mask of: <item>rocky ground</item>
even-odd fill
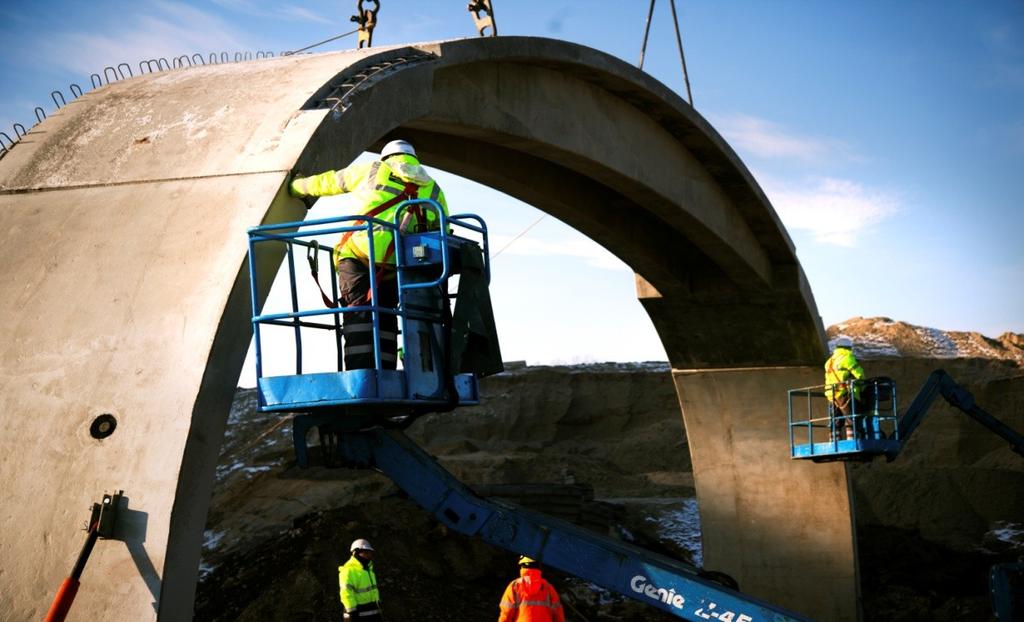
[[[444,529],[381,476],[364,471],[294,467],[289,424],[278,417],[254,413],[254,392],[240,389],[224,444],[210,516],[196,608],[196,620],[338,620],[336,570],[353,538],[365,537],[379,544],[379,573],[388,621],[495,620],[500,593],[516,572],[514,556]],[[483,405],[421,419],[407,432],[459,478],[483,489],[514,483],[546,483],[568,489],[592,489],[609,531],[679,559],[700,564],[699,528],[688,449],[667,364],[605,365],[516,369],[485,380]],[[869,620],[984,620],[990,617],[985,578],[989,566],[1024,554],[1024,466],[1002,441],[944,405],[936,408],[896,462],[855,465],[853,474],[865,618]],[[856,318],[829,329],[829,337],[847,333],[868,346],[859,352],[870,375],[889,375],[903,387],[918,387],[932,369],[941,366],[974,392],[980,403],[1018,429],[1024,429],[1024,337],[1010,334],[994,340],[970,333],[944,333],[878,318]],[[549,573],[574,620],[674,620],[570,577]]]

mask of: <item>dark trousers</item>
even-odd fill
[[[833,403],[836,419],[836,426],[835,424],[836,435],[839,440],[849,440],[858,437],[864,438],[864,421],[863,416],[865,413],[864,408],[861,402],[857,400],[851,400],[848,394]],[[856,421],[849,417],[854,414],[859,416]]]
[[[372,311],[343,313],[343,333],[345,338],[344,361],[346,370],[375,368]],[[347,258],[338,262],[337,271],[341,300],[345,306],[364,306],[370,304],[370,276],[368,266],[357,259]],[[379,318],[382,369],[397,369],[397,341],[398,323],[396,314],[381,312]],[[381,307],[392,309],[398,305],[398,290],[393,270],[377,273],[377,300],[372,302]]]

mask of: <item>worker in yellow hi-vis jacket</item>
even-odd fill
[[[833,352],[825,364],[825,395],[839,416],[836,420],[836,437],[840,440],[855,439],[855,430],[854,423],[849,417],[854,414],[863,414],[863,409],[860,405],[861,383],[856,382],[864,377],[864,371],[852,352],[853,343],[849,337],[841,336],[836,340]]]
[[[373,563],[374,549],[366,539],[357,539],[351,545],[350,549],[352,556],[345,564],[339,567],[339,586],[341,602],[344,608],[344,619],[363,622],[382,622],[380,599]]]
[[[359,204],[357,215],[372,217],[389,223],[393,222],[399,205],[408,199],[433,199],[447,215],[447,207],[443,192],[422,166],[412,145],[404,140],[395,140],[386,144],[378,161],[352,165],[340,171],[331,171],[308,177],[295,177],[288,186],[292,195],[303,199],[354,192]],[[377,225],[369,237],[364,230],[344,233],[334,250],[334,262],[338,277],[342,305],[347,306],[360,306],[374,303],[382,307],[392,308],[397,305],[398,297],[395,275],[395,239],[390,229]],[[351,312],[343,314],[345,342],[345,368],[362,369],[375,367],[371,312]],[[382,312],[380,319],[381,361],[384,369],[395,369],[397,362],[397,316]],[[405,211],[400,224],[403,232],[435,230],[439,228],[439,216],[432,210],[416,204]],[[372,302],[369,280],[371,245],[379,299]],[[345,224],[360,225],[363,220]]]

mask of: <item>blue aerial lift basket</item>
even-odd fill
[[[391,223],[373,217],[351,216],[258,226],[249,229],[249,267],[259,410],[328,415],[343,426],[358,429],[379,425],[405,427],[420,413],[448,409],[457,405],[477,404],[479,400],[477,380],[473,374],[451,374],[444,322],[450,321],[448,280],[459,271],[459,257],[464,246],[479,248],[477,241],[452,234],[455,228],[480,235],[485,276],[489,280],[486,223],[478,216],[470,214],[447,216],[435,201],[417,198],[400,204]],[[297,289],[295,247],[305,248],[311,271],[315,274],[323,252],[329,265],[333,254],[331,245],[322,246],[316,238],[361,231],[369,235],[382,229],[390,230],[395,239],[398,304],[394,308],[377,305],[380,272],[370,269],[370,303],[358,306],[301,308]],[[267,244],[284,245],[288,277],[290,309],[281,311],[259,310],[259,249]],[[342,315],[359,311],[372,313],[374,366],[368,369],[344,369]],[[293,373],[267,376],[264,371],[263,331],[270,327],[284,327],[294,331],[295,363]],[[337,365],[333,372],[303,373],[303,328],[332,333]],[[403,363],[400,369],[386,369],[381,356],[381,315],[396,314],[403,339]],[[399,223],[405,211],[414,206],[437,213],[440,230],[414,233],[402,232]],[[340,297],[335,271],[330,270],[330,294],[336,302]],[[374,245],[370,245],[369,265],[375,265]]]
[[[419,415],[480,402],[476,376],[458,373],[453,359],[473,360],[468,367],[488,374],[500,369],[500,353],[494,362],[480,354],[489,348],[480,341],[490,318],[490,302],[480,297],[489,277],[486,224],[473,214],[447,217],[435,202],[416,200],[400,204],[393,222],[359,216],[261,226],[249,230],[250,270],[259,411],[295,413],[293,431],[298,466],[308,466],[306,432],[318,427],[325,465],[376,469],[389,477],[414,500],[448,528],[538,560],[683,619],[694,621],[747,622],[806,622],[806,618],[740,593],[730,578],[516,506],[479,497],[400,431]],[[376,227],[388,228],[395,237],[398,304],[393,309],[375,304],[331,309],[327,294],[323,295],[328,308],[301,309],[296,288],[295,247],[305,247],[314,277],[321,248],[316,238],[363,230],[369,235]],[[257,246],[283,243],[290,289],[290,310],[279,312],[259,311]],[[343,369],[342,314],[359,311],[372,313],[374,365],[371,369]],[[265,376],[262,330],[272,326],[294,331],[295,357],[294,373]],[[337,357],[336,371],[303,374],[302,332],[305,328],[333,334]],[[381,357],[381,315],[398,316],[404,352],[402,369],[386,369]],[[398,225],[403,211],[419,203],[439,214],[440,231],[407,234]],[[460,306],[466,299],[471,316],[466,328],[479,339],[455,346],[453,324],[461,331]],[[460,273],[455,322],[448,315],[448,278]],[[482,236],[482,249],[474,241],[451,234],[450,226],[463,228]],[[378,301],[376,272],[369,270],[371,301]],[[338,283],[332,270],[330,292],[335,301],[338,297]],[[477,282],[477,288],[466,288],[467,279]]]
[[[846,393],[853,394],[853,383],[858,383],[861,399],[851,402],[851,412],[846,416],[826,398],[826,384],[788,390],[788,408],[791,457],[797,459],[810,459],[816,462],[843,460],[869,460],[879,455],[896,455],[901,445],[897,414],[896,385],[888,378],[847,381]],[[842,434],[844,428],[854,431],[850,435]],[[830,388],[838,391],[838,384]]]

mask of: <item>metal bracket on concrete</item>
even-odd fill
[[[108,538],[112,537],[124,491],[120,490],[113,494],[104,494],[101,503],[93,503],[89,525],[89,530],[95,529],[99,537]]]

